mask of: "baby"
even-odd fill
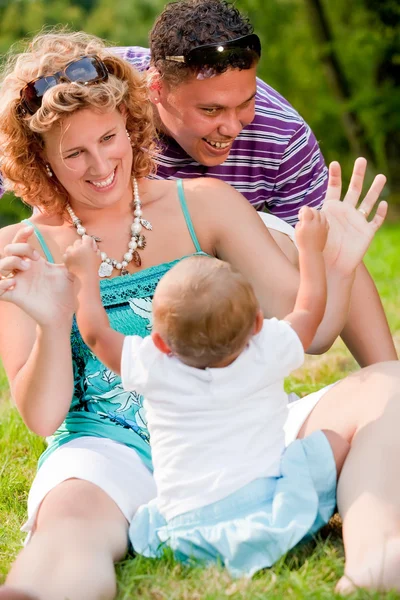
[[[149,337],[125,336],[111,329],[95,286],[88,284],[88,273],[96,273],[97,256],[92,238],[85,237],[66,252],[66,265],[80,281],[77,321],[84,340],[108,367],[121,375],[124,388],[143,394],[151,442],[157,498],[139,509],[130,527],[130,538],[134,550],[146,556],[158,557],[166,546],[171,547],[178,560],[221,561],[233,576],[252,576],[256,571],[271,565],[306,536],[314,533],[329,520],[336,503],[336,481],[348,449],[348,443],[332,431],[318,432],[285,448],[284,426],[287,415],[287,396],[283,387],[283,378],[303,363],[305,350],[312,342],[326,306],[326,284],[323,254],[328,229],[324,214],[305,206],[301,211],[296,236],[299,252],[301,279],[294,310],[282,320],[264,319],[251,284],[227,263],[205,255],[181,259],[159,282],[153,300],[153,330]]]

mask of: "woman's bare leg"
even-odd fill
[[[106,600],[114,598],[116,594],[116,582],[114,568],[114,562],[122,558],[127,550],[128,530],[127,521],[115,503],[98,487],[86,481],[72,479],[62,483],[50,492],[43,501],[38,516],[35,532],[29,544],[21,551],[10,572],[6,585],[25,592],[44,600]]]
[[[338,507],[343,520],[343,536],[346,556],[345,577],[338,583],[338,591],[346,592],[352,585],[383,590],[396,589],[400,591],[400,363],[395,361],[373,365],[350,376],[329,390],[314,409],[299,432],[299,437],[303,437],[318,429],[333,429],[351,443],[351,448],[342,470],[338,485]]]
[[[349,442],[336,432],[331,430],[323,429],[322,431],[325,435],[331,447],[335,462],[336,468],[337,477],[339,477],[341,473],[346,458],[350,449],[350,446]]]

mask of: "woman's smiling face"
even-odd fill
[[[44,158],[50,165],[55,176],[67,191],[72,206],[84,205],[89,208],[99,208],[112,205],[131,193],[132,148],[126,130],[124,113],[117,109],[111,112],[104,112],[87,108],[76,112],[54,125],[50,131],[43,134],[45,145]]]

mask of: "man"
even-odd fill
[[[299,209],[304,204],[320,208],[325,194],[327,178],[325,163],[312,131],[289,103],[272,88],[256,77],[256,69],[260,56],[260,45],[248,20],[241,15],[233,5],[222,0],[189,0],[169,3],[156,21],[150,34],[151,51],[136,47],[117,50],[140,70],[149,69],[151,80],[150,99],[155,105],[162,137],[162,153],[158,158],[158,178],[171,178],[207,176],[221,179],[236,187],[258,210],[267,207],[270,212],[292,224],[296,223]],[[233,39],[238,41],[232,46],[219,44]],[[190,63],[181,62],[186,55]]]
[[[266,208],[269,212],[290,224],[296,224],[299,208],[305,204],[321,208],[326,189],[327,173],[324,161],[313,133],[305,122],[283,97],[256,76],[256,68],[262,52],[250,22],[231,4],[223,0],[183,0],[168,4],[156,21],[150,34],[150,50],[137,47],[116,50],[140,70],[148,70],[150,94],[160,132],[162,152],[158,155],[158,178],[181,178],[204,176],[219,178],[229,183],[242,193],[256,209]],[[341,335],[361,367],[384,360],[397,360],[397,355],[377,290],[365,267],[361,265],[354,285],[348,323]],[[286,236],[271,231],[284,252],[291,256]],[[283,223],[277,229],[286,232]]]

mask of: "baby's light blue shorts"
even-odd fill
[[[272,565],[304,538],[317,532],[332,516],[336,503],[336,466],[330,445],[323,433],[318,431],[304,439],[295,441],[288,446],[281,460],[281,476],[277,478],[264,478],[255,480],[222,500],[178,516],[167,522],[158,511],[156,499],[140,507],[130,526],[130,538],[134,551],[148,557],[161,557],[164,547],[170,547],[178,560],[187,563],[191,560],[223,563],[233,577],[251,576],[259,570]]]

